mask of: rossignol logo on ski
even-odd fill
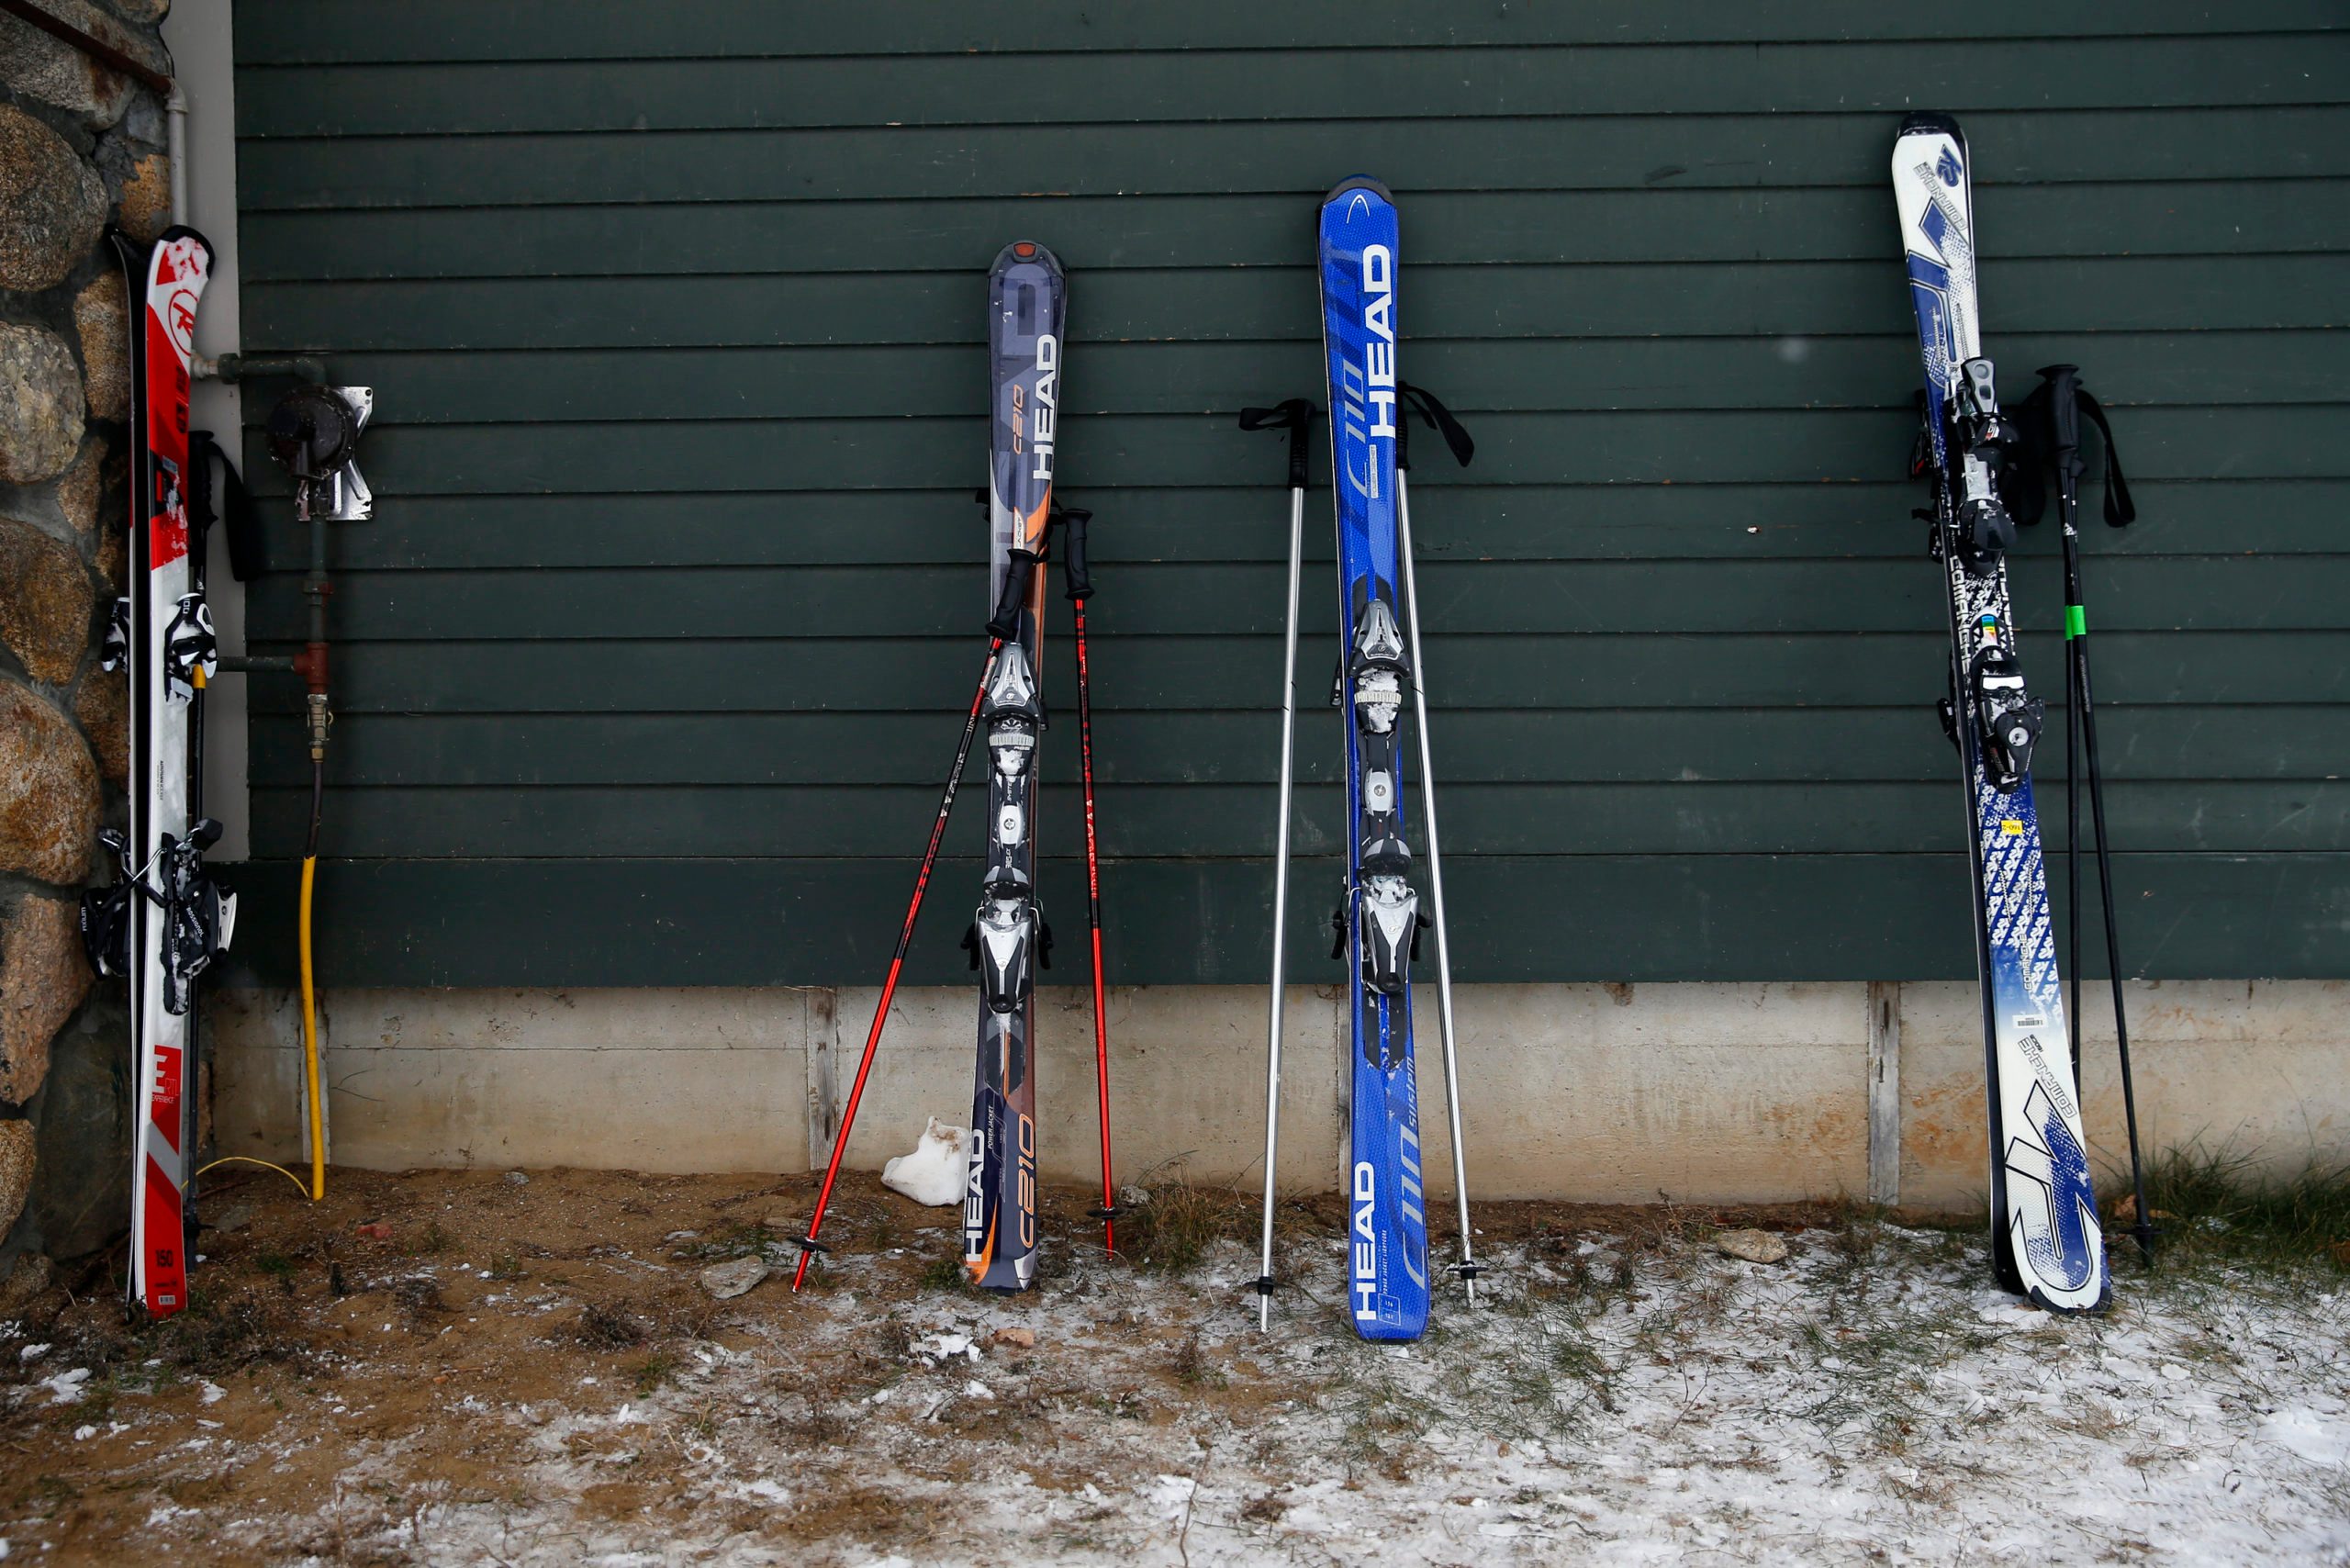
[[[173,289],[167,301],[163,316],[172,344],[183,357],[193,352],[193,330],[199,296],[185,286]]]

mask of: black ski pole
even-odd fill
[[[800,1255],[791,1284],[795,1292],[801,1287],[812,1255],[827,1249],[817,1240],[861,1099],[888,1018],[890,1005],[939,852],[960,781],[979,724],[980,711],[997,658],[1007,639],[1006,625],[1014,628],[1023,608],[1025,587],[1035,573],[1019,569],[1017,561],[1004,586],[1003,598],[989,624],[990,641],[979,682],[972,698],[875,1014],[831,1155],[807,1233],[800,1240]]]
[[[1242,409],[1238,422],[1243,431],[1279,430],[1289,431],[1288,480],[1291,500],[1279,778],[1271,949],[1264,1193],[1259,1276],[1255,1282],[1260,1300],[1260,1332],[1270,1327],[1270,1299],[1273,1288],[1272,1256],[1278,1134],[1278,1115],[1285,978],[1285,931],[1292,812],[1298,609],[1301,596],[1304,501],[1308,479],[1309,446],[1315,405],[1303,398],[1287,400],[1276,408]]]
[[[2125,1008],[2123,982],[2090,673],[2077,534],[2078,481],[2086,467],[2080,454],[2079,417],[2085,407],[2105,435],[2107,457],[2105,515],[2109,526],[2124,526],[2135,516],[2102,409],[2079,386],[2076,366],[2058,364],[2042,369],[2063,554],[2068,682],[2067,729],[2067,869],[2071,912],[2072,1047],[2076,1084],[2079,1084],[2083,1020],[2079,1004],[2081,915],[2078,797],[2075,741],[2078,740],[2090,806],[2135,1208],[2132,1233],[2145,1261],[2153,1262],[2154,1236],[2145,1187]]]

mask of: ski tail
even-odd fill
[[[1349,838],[1346,885],[1335,924],[1349,974],[1351,1089],[1348,1178],[1348,1316],[1360,1336],[1373,1339],[1414,1339],[1425,1332],[1428,1312],[1428,1262],[1409,973],[1421,925],[1402,788],[1405,687],[1412,678],[1400,612],[1397,437],[1401,413],[1396,305],[1399,227],[1392,195],[1379,181],[1359,175],[1332,187],[1321,207],[1318,240],[1340,586],[1342,697]]]
[[[1053,513],[1066,285],[1058,259],[1039,243],[1022,240],[1003,247],[991,268],[990,285],[991,407],[989,483],[990,632],[1004,639],[982,703],[990,767],[986,870],[966,946],[980,980],[973,1115],[964,1209],[963,1261],[973,1282],[992,1290],[1024,1291],[1034,1278],[1037,1238],[1034,971],[1049,962],[1050,935],[1037,897],[1035,841],[1036,751],[1046,722],[1041,679],[1045,563]]]
[[[1958,751],[1964,790],[1986,1068],[1994,1266],[2002,1282],[2049,1311],[2097,1311],[2109,1289],[2067,1035],[2030,767],[2043,706],[2028,694],[2015,648],[2006,560],[2015,532],[1996,480],[2013,434],[1998,401],[1991,362],[1982,353],[1969,151],[1955,118],[1929,112],[1903,119],[1890,160],[1925,381],[1918,467],[1932,483],[1932,554],[1945,572],[1951,645],[1946,724]]]

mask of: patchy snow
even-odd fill
[[[40,1391],[73,1380],[20,1370],[16,1418],[34,1427],[0,1531],[21,1545],[57,1535],[49,1492],[24,1480],[75,1462],[76,1508],[138,1508],[155,1551],[222,1560],[939,1567],[1001,1562],[1187,1568],[1270,1562],[1401,1564],[2264,1562],[2350,1565],[2350,1289],[2326,1269],[2141,1271],[2124,1262],[2108,1316],[2054,1319],[1988,1288],[1978,1238],[1866,1222],[1788,1233],[1783,1263],[1726,1257],[1707,1230],[1626,1235],[1571,1224],[1491,1240],[1476,1308],[1446,1285],[1427,1339],[1407,1348],[1367,1346],[1348,1330],[1337,1237],[1286,1236],[1271,1332],[1257,1331],[1254,1249],[1227,1241],[1186,1273],[1141,1272],[1075,1243],[1055,1245],[1037,1291],[1015,1299],[938,1287],[957,1236],[942,1226],[833,1253],[814,1289],[794,1296],[778,1281],[716,1306],[682,1270],[666,1282],[600,1264],[603,1249],[538,1266],[502,1310],[482,1294],[408,1318],[393,1342],[376,1332],[388,1283],[349,1300],[307,1366],[198,1378],[115,1363],[105,1389],[116,1424],[102,1435],[84,1411],[48,1416]],[[588,1351],[576,1327],[591,1287],[607,1320],[678,1299],[690,1327]]]

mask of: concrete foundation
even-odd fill
[[[1972,985],[1860,983],[1467,986],[1459,991],[1463,1112],[1472,1195],[1595,1201],[1774,1201],[1840,1193],[1946,1208],[1980,1205],[1986,1163],[1981,1048]],[[878,991],[876,990],[330,991],[321,1000],[331,1160],[363,1168],[580,1166],[674,1171],[806,1170],[825,1162]],[[2150,1149],[2199,1143],[2284,1170],[2350,1158],[2350,987],[2333,981],[2175,981],[2132,984],[2128,994],[2143,1125]],[[1262,1180],[1265,1002],[1258,988],[1140,988],[1111,993],[1113,1130],[1121,1182],[1180,1162],[1193,1181],[1250,1184]],[[930,1114],[962,1124],[970,1105],[973,995],[960,987],[901,991],[862,1104],[848,1165],[866,1170],[912,1148]],[[208,1005],[219,1152],[304,1159],[298,1004],[287,992],[224,991]],[[1305,1191],[1336,1182],[1343,1159],[1346,1094],[1339,1000],[1329,988],[1294,988],[1288,1002],[1280,1159],[1283,1186]],[[1039,992],[1039,1146],[1046,1179],[1082,1183],[1098,1176],[1090,996],[1077,989]],[[2121,1106],[2107,993],[2087,991],[2085,1106],[2102,1177],[2124,1169]],[[1433,1007],[1424,1013],[1420,1085],[1432,1208],[1450,1196],[1450,1158]]]

